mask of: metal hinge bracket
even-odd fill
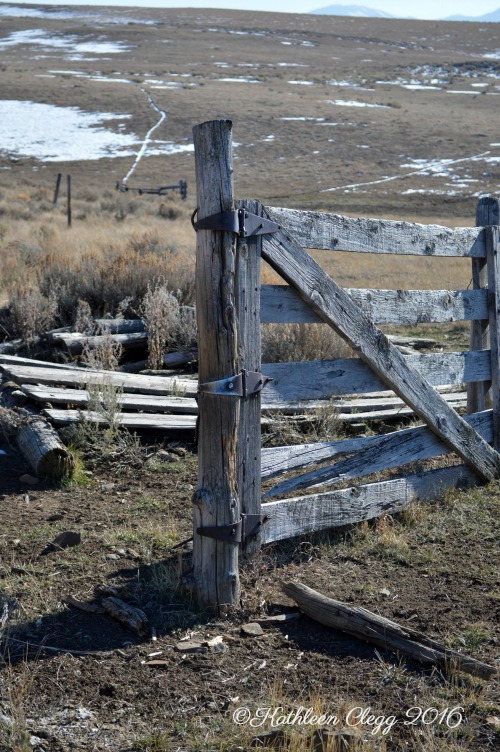
[[[225,212],[209,216],[197,221],[194,220],[198,210],[195,211],[192,217],[192,224],[195,231],[202,230],[211,230],[236,233],[240,238],[245,238],[252,237],[264,234],[271,234],[277,232],[281,229],[280,225],[265,218],[254,214],[245,209]]]
[[[236,396],[244,398],[260,392],[265,385],[273,380],[259,372],[248,371],[243,368],[237,375],[215,381],[202,383],[198,387],[199,392],[228,396]]]
[[[224,542],[238,544],[244,543],[247,539],[256,535],[264,522],[269,519],[268,515],[262,513],[260,514],[242,514],[240,519],[237,523],[220,526],[209,526],[197,528],[197,534],[208,537]]]

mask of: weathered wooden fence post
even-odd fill
[[[237,249],[237,301],[238,323],[238,356],[240,369],[245,369],[251,372],[261,372],[260,283],[262,235],[255,235],[239,241]],[[238,486],[241,510],[243,515],[259,515],[261,511],[261,393],[257,392],[246,397],[241,403],[238,454]],[[249,555],[259,550],[261,543],[261,525],[256,524],[254,535],[243,541],[243,551]],[[259,202],[246,200],[239,203],[241,208],[255,214],[261,214],[262,208]]]
[[[201,605],[214,609],[238,604],[240,591],[238,566],[239,547],[236,541],[240,514],[238,494],[238,430],[240,415],[240,400],[228,394],[218,394],[216,388],[211,391],[203,385],[237,375],[238,369],[238,348],[236,302],[236,237],[235,233],[201,229],[197,233],[196,301],[199,347],[199,417],[198,446],[199,460],[198,485],[194,496],[193,527],[193,574],[194,594]],[[226,119],[204,123],[193,128],[199,220],[233,210],[232,149],[232,123]]]
[[[467,396],[467,411],[471,413],[483,411],[491,406],[491,384],[487,382],[474,382],[468,385]],[[498,198],[490,197],[482,197],[478,203],[476,211],[476,226],[500,225],[500,203]],[[478,320],[471,323],[470,350],[481,350],[490,348],[490,320]],[[489,287],[488,258],[472,258],[472,277],[473,289],[485,289]],[[488,305],[491,306],[491,300]]]

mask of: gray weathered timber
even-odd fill
[[[265,494],[264,499],[283,494],[288,494],[304,488],[315,488],[369,475],[373,473],[394,468],[412,462],[450,453],[450,449],[426,427],[416,427],[374,437],[374,442],[358,451],[355,455],[340,461],[331,466],[324,467],[281,482]],[[489,443],[493,441],[492,410],[481,413],[467,416],[466,420]]]
[[[383,648],[407,655],[426,664],[436,664],[448,671],[452,668],[489,680],[498,674],[498,670],[494,667],[451,649],[444,645],[409,627],[400,625],[378,614],[373,613],[362,607],[353,606],[330,598],[300,583],[287,582],[282,584],[282,590],[289,598],[293,599],[308,616],[326,626],[341,630]]]
[[[112,334],[119,334],[139,332],[145,332],[146,330],[144,322],[140,319],[119,319],[121,318],[109,319],[104,318],[100,319],[95,319],[94,323],[98,330],[102,331],[106,330]]]
[[[385,382],[358,358],[321,361],[263,364],[262,369],[263,373],[273,378],[262,394],[263,407],[270,403],[315,399],[329,399],[333,395],[359,394],[380,391],[386,388]],[[486,380],[491,378],[491,364],[489,351],[480,351],[403,356],[408,366],[428,381],[432,386],[467,383],[471,381]]]
[[[148,412],[164,412],[196,415],[198,410],[195,398],[170,396],[123,393],[118,393],[115,400],[122,410],[138,410]],[[85,408],[93,398],[86,389],[78,389],[50,387],[44,387],[33,385],[24,385],[20,388],[26,396],[38,402],[47,402],[53,404],[75,405]]]
[[[169,377],[128,374],[114,371],[100,371],[88,369],[21,366],[13,366],[8,364],[0,363],[0,370],[18,384],[42,384],[76,386],[99,385],[112,385],[130,392],[167,395],[171,393],[194,397],[197,392],[197,382],[192,379]]]
[[[421,474],[411,475],[396,479],[304,496],[269,502],[262,505],[262,512],[269,516],[263,527],[263,544],[307,534],[325,529],[345,526],[376,518],[384,513],[393,514],[403,511],[413,501],[418,499],[422,501],[435,499],[447,489],[455,487],[460,488],[471,487],[477,484],[477,476],[465,465],[447,467]]]
[[[333,214],[272,207],[266,207],[266,211],[272,220],[281,224],[285,233],[295,238],[301,246],[313,249],[351,251],[377,253],[432,256],[467,257],[482,257],[486,254],[483,228],[460,228],[452,229],[440,226],[379,219],[353,218]]]
[[[193,592],[200,605],[213,609],[238,603],[240,590],[238,560],[239,554],[238,545],[198,534],[199,528],[224,526],[237,523],[240,515],[238,492],[238,433],[240,413],[240,399],[231,396],[217,395],[201,391],[199,395],[198,484],[193,499]],[[238,372],[238,340],[236,264],[236,238],[231,233],[199,230],[197,234],[196,275],[196,302],[199,348],[199,384],[233,376]],[[234,209],[232,173],[232,123],[226,119],[204,123],[193,128],[199,220]]]
[[[20,427],[16,434],[16,441],[21,452],[30,465],[37,477],[58,480],[71,476],[75,466],[74,458],[71,452],[62,444],[56,431],[40,416]]]
[[[500,207],[498,198],[488,197],[483,197],[479,200],[476,210],[476,227],[484,227],[500,224]],[[484,410],[491,405],[491,383],[478,382],[470,384],[468,388],[468,412],[472,413]],[[475,322],[471,325],[470,350],[480,350],[489,349],[489,315],[485,315],[483,319]],[[472,258],[472,284],[474,290],[485,290],[488,286],[488,273],[486,255],[485,251],[485,256],[480,258]]]
[[[260,294],[259,296],[262,235],[239,240],[237,247],[236,268],[237,290],[238,346],[238,370],[244,369],[255,372],[261,372],[261,362]],[[261,392],[242,400],[240,406],[237,467],[238,477],[238,494],[242,514],[259,514],[261,505]],[[260,528],[257,528],[256,535],[244,542],[243,548],[248,555],[260,550]],[[238,207],[255,214],[261,213],[261,207],[258,201],[246,201],[238,203]]]
[[[323,403],[323,406],[328,406],[328,404],[347,413],[352,412],[356,413],[363,410],[369,412],[371,411],[386,410],[393,408],[397,410],[405,405],[404,401],[393,395],[394,396],[367,398],[345,399],[339,399],[333,398],[331,401]],[[465,392],[451,392],[443,393],[443,398],[450,404],[455,406],[463,404],[465,396]]]
[[[371,446],[380,437],[376,436],[371,436],[325,442],[319,442],[295,445],[275,447],[262,447],[262,478],[265,479],[274,477],[299,468],[310,467],[333,457],[355,452]]]
[[[499,226],[486,227],[487,249],[488,291],[490,301],[489,314],[490,350],[491,358],[492,380],[491,384],[493,416],[493,444],[496,450],[500,450],[500,330],[500,289]]]
[[[128,333],[88,336],[77,333],[64,333],[58,334],[53,337],[54,341],[61,344],[71,355],[77,355],[82,353],[84,348],[94,349],[100,346],[109,338],[115,345],[119,345],[125,350],[144,349],[147,345],[147,335],[143,332],[132,332]]]
[[[377,324],[402,324],[413,325],[430,322],[440,323],[445,322],[483,319],[488,316],[487,290],[461,290],[457,291],[439,290],[386,290],[345,288],[346,292],[357,305]],[[286,285],[263,285],[261,289],[261,323],[323,323],[321,318],[305,304],[293,289]]]
[[[429,428],[454,450],[486,481],[496,479],[500,473],[500,455],[485,442],[479,434],[455,412],[416,370],[412,370],[402,355],[349,297],[297,243],[281,231],[276,234],[265,236],[261,254],[280,275],[298,291],[302,298],[339,334],[344,337],[365,362],[373,369],[386,385],[393,389],[427,424]]]
[[[3,366],[25,366],[63,370],[74,369],[81,370],[81,367],[71,364],[63,364],[55,363],[8,354],[0,354],[0,370],[3,370]]]
[[[172,431],[195,431],[197,418],[193,415],[176,414],[128,413],[123,412],[118,414],[115,418],[116,425],[130,429],[144,429]],[[98,424],[107,425],[106,417],[99,412],[51,408],[43,410],[43,414],[56,425],[67,425],[87,421]]]

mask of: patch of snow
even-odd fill
[[[131,49],[130,45],[126,45],[120,42],[113,42],[101,40],[87,41],[82,41],[82,38],[76,35],[69,35],[53,33],[42,29],[43,30],[26,30],[13,32],[7,37],[0,39],[0,50],[4,50],[19,45],[41,46],[44,50],[49,48],[61,49],[78,55],[90,53],[99,54],[117,54]]]
[[[374,104],[352,100],[329,100],[328,103],[333,105],[340,106],[352,107],[371,108],[390,109],[388,105]]]
[[[131,115],[120,113],[87,112],[77,107],[62,107],[29,101],[11,100],[0,100],[0,154],[29,157],[45,162],[80,161],[129,156],[134,155],[141,141],[134,133],[118,133],[105,127],[106,123],[114,121],[117,128],[124,124],[117,122],[130,119]],[[154,153],[168,154],[193,150],[192,145],[181,145],[170,142],[157,142]]]

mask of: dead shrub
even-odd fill
[[[114,340],[108,329],[104,329],[101,333],[102,337],[98,344],[91,348],[89,344],[85,344],[82,351],[81,360],[92,369],[113,371],[118,369],[121,356],[123,352],[122,346]]]
[[[196,332],[194,318],[191,311],[185,307],[181,306],[181,292],[174,293],[170,290],[165,278],[156,280],[153,284],[148,284],[148,288],[142,302],[141,311],[148,337],[148,364],[150,368],[158,369],[162,367],[165,349],[174,344],[178,347],[191,346],[196,340]]]
[[[58,309],[57,293],[54,291],[43,294],[38,287],[34,286],[24,290],[20,289],[11,291],[9,303],[10,311],[10,317],[9,321],[11,330],[25,341],[28,346],[32,345],[36,337],[55,326]]]
[[[324,360],[350,356],[350,347],[326,324],[270,324],[262,326],[262,362],[266,363],[275,362],[295,362],[309,360]]]

